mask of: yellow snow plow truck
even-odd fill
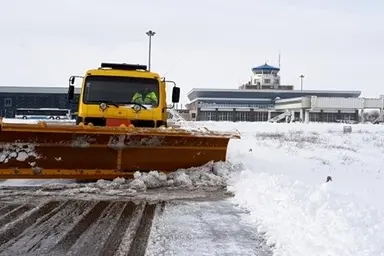
[[[228,143],[231,138],[238,138],[236,134],[189,130],[170,127],[167,123],[167,109],[173,107],[179,101],[180,89],[173,81],[166,81],[156,73],[149,71],[145,65],[139,65],[112,63],[102,63],[99,68],[86,71],[85,76],[71,76],[69,80],[68,99],[75,100],[75,78],[82,78],[82,85],[78,99],[78,114],[75,125],[42,122],[36,123],[10,123],[0,120],[0,179],[24,178],[31,179],[66,179],[92,180],[99,179],[113,179],[117,177],[131,177],[135,171],[147,172],[155,170],[167,173],[183,168],[197,167],[212,161],[225,161]],[[167,106],[166,95],[166,83],[173,83],[172,106]]]

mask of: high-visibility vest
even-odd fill
[[[132,99],[133,102],[136,102],[142,104],[157,104],[158,102],[156,94],[153,92],[151,92],[145,95],[144,100],[142,94],[138,93],[135,93]]]

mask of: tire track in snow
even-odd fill
[[[80,220],[77,224],[59,241],[53,249],[53,255],[60,255],[64,254],[69,251],[74,244],[87,229],[99,218],[104,209],[108,206],[108,202],[100,201]]]
[[[25,200],[21,203],[0,201],[2,214],[0,220],[0,256],[37,255],[51,256],[70,255],[121,256],[131,255],[140,256],[163,255],[207,255],[268,255],[272,255],[264,244],[262,236],[252,227],[240,222],[242,215],[247,214],[234,207],[229,201],[213,200],[201,200],[161,201],[153,204],[143,201],[132,202],[125,200],[95,200],[64,199],[50,198],[53,200],[43,201],[36,200],[33,206],[30,200]]]
[[[116,251],[117,251],[119,246],[122,242],[124,234],[128,228],[129,224],[131,223],[131,219],[134,214],[134,211],[138,211],[138,207],[133,203],[129,202],[125,206],[116,225],[115,225],[113,230],[105,243],[103,248],[98,255],[103,256],[114,256]]]
[[[99,218],[78,238],[76,242],[71,248],[66,255],[99,255],[100,250],[102,249],[106,241],[106,239],[110,236],[113,229],[122,213],[124,209],[125,203],[121,202],[111,203],[104,209]],[[97,243],[89,242],[91,241],[97,241]]]
[[[13,244],[7,244],[7,252],[25,255],[33,253],[35,254],[42,255],[50,248],[54,246],[57,241],[71,228],[72,223],[76,222],[78,218],[80,218],[83,211],[87,209],[87,203],[80,201],[64,201],[49,213],[42,217],[32,226],[28,228],[19,236],[13,239]]]
[[[154,215],[156,204],[150,205],[146,203],[136,204],[132,202],[109,201],[64,200],[62,201],[51,201],[45,202],[35,207],[25,204],[6,205],[2,207],[4,214],[0,218],[0,255],[56,255],[104,255],[108,256],[123,255],[135,255],[140,256],[145,254],[146,246]]]
[[[152,227],[152,223],[154,216],[156,205],[152,205],[146,204],[144,210],[143,214],[141,218],[139,226],[136,233],[137,233],[135,237],[132,242],[132,244],[129,251],[128,256],[145,255],[145,253],[151,228]]]
[[[22,234],[26,227],[32,226],[38,219],[38,218],[43,216],[51,212],[55,207],[59,205],[59,202],[55,201],[51,201],[46,203],[45,202],[37,206],[31,210],[20,216],[15,220],[11,219],[13,220],[0,228],[0,253],[2,250],[2,245],[15,238]]]
[[[21,205],[21,206],[14,208],[7,213],[1,216],[0,217],[0,227],[3,226],[14,219],[26,212],[30,210],[32,207],[28,205]]]
[[[3,204],[5,205],[2,205],[2,208],[0,205],[0,217],[7,214],[11,211],[20,206],[20,205],[13,204],[7,205]],[[0,226],[1,228],[1,224]]]

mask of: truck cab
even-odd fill
[[[146,66],[142,65],[107,63],[102,63],[99,68],[86,71],[84,77],[76,76],[71,76],[69,80],[68,100],[74,99],[74,87],[75,79],[78,77],[83,79],[79,100],[78,113],[76,120],[76,124],[82,123],[87,124],[91,123],[96,126],[119,126],[123,124],[127,126],[132,125],[136,127],[154,127],[167,126],[167,109],[173,107],[175,103],[179,103],[180,93],[180,88],[173,82],[162,79],[158,73],[148,71]],[[166,91],[166,84],[171,82],[174,86],[172,92],[172,100],[173,106],[167,106]]]

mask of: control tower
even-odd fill
[[[239,87],[239,89],[244,89],[275,90],[293,90],[293,86],[287,85],[281,86],[280,83],[280,78],[279,74],[280,68],[274,67],[266,63],[263,65],[252,68],[252,73],[251,80],[246,84]]]
[[[271,89],[277,89],[280,84],[280,77],[278,74],[280,70],[281,69],[268,65],[266,62],[265,64],[257,67],[252,68],[251,84],[252,85],[256,85],[257,89],[261,89],[262,87],[267,86]]]

